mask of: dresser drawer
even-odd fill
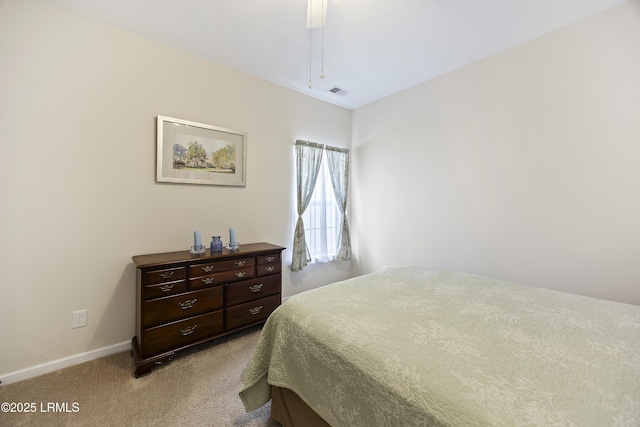
[[[149,300],[143,302],[143,325],[146,328],[181,319],[221,308],[223,300],[223,286],[217,286],[209,289],[183,293],[178,295]]]
[[[217,272],[239,268],[249,267],[255,265],[255,257],[246,257],[237,259],[220,261],[197,264],[193,264],[189,266],[189,271],[190,277],[194,277],[206,275]]]
[[[281,264],[281,253],[280,252],[276,253],[256,256],[258,265],[265,264]]]
[[[187,291],[186,284],[185,280],[180,280],[178,281],[145,285],[143,288],[143,298],[148,299],[157,298],[176,294]]]
[[[277,294],[269,297],[257,300],[225,309],[225,329],[230,330],[266,319],[281,303],[281,295]]]
[[[219,310],[215,312],[196,316],[180,321],[157,327],[146,329],[144,332],[144,337],[142,345],[142,354],[146,356],[186,345],[218,334],[223,331],[223,311]]]
[[[172,268],[157,270],[152,270],[144,272],[144,284],[152,284],[164,282],[170,282],[185,279],[185,267],[175,267],[177,268]]]
[[[261,298],[281,292],[281,275],[272,275],[262,278],[256,279],[230,284],[225,285],[225,303],[227,307]]]
[[[241,280],[250,279],[255,277],[255,270],[253,265],[243,268],[238,268],[234,270],[228,270],[205,276],[196,277],[189,280],[189,289],[198,289],[232,282],[236,282]]]
[[[281,264],[279,263],[277,264],[259,264],[257,267],[257,275],[258,277],[267,275],[276,274],[281,272]]]

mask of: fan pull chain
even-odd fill
[[[324,78],[325,77],[324,70],[324,28],[325,18],[324,14],[325,8],[324,10],[326,0],[322,0],[322,4],[321,15],[322,23],[321,27],[322,27],[321,48],[321,69],[320,78]]]
[[[309,81],[308,85],[309,89],[312,89],[312,27],[313,5],[313,0],[309,0]]]

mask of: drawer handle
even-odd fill
[[[236,261],[235,264],[236,266],[241,267],[245,265],[246,264],[246,260],[238,260],[240,261]]]
[[[269,263],[274,261],[275,259],[275,257],[271,256],[267,256],[269,257],[265,257],[266,262],[270,262]]]
[[[238,278],[242,278],[245,277],[246,273],[247,272],[236,272],[235,274]]]
[[[202,281],[205,285],[208,285],[212,283],[216,279],[212,277],[205,277],[207,278],[203,278]]]
[[[173,276],[174,272],[175,271],[170,271],[168,272],[163,272],[159,273],[160,277],[164,279],[167,279]]]
[[[264,284],[260,283],[249,287],[249,290],[254,293],[259,292]]]
[[[163,292],[167,292],[171,291],[174,286],[174,284],[167,284],[159,287],[159,289]]]
[[[188,300],[186,300],[180,303],[178,303],[179,307],[184,310],[189,309],[193,307],[197,301],[197,300],[195,297],[194,299]]]
[[[208,272],[206,273],[213,271],[214,267],[212,266],[205,266],[201,267],[201,268],[203,272]]]
[[[258,307],[250,308],[249,311],[251,315],[255,315],[259,314],[263,307],[264,306],[256,306]]]
[[[265,271],[272,272],[275,270],[275,266],[271,266],[264,268],[267,270]]]
[[[197,327],[197,323],[196,325],[190,326],[179,330],[179,332],[182,336],[186,336],[191,334],[194,333],[194,332]]]

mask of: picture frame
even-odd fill
[[[241,131],[174,118],[157,115],[157,157],[156,182],[168,183],[197,184],[227,186],[246,186],[247,133]]]

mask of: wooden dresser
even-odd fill
[[[224,250],[213,254],[207,249],[204,254],[196,255],[186,251],[133,256],[133,261],[137,268],[136,301],[136,335],[132,340],[132,351],[136,367],[135,376],[139,377],[150,373],[153,367],[171,359],[175,352],[263,322],[281,304],[281,254],[283,247],[265,243],[244,244],[235,251]]]

